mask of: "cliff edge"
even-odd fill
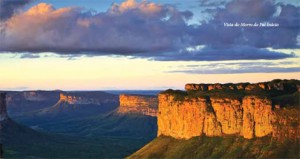
[[[259,137],[270,136],[277,139],[284,139],[288,138],[297,140],[300,139],[299,108],[299,102],[300,96],[298,90],[299,80],[287,80],[277,81],[273,82],[268,82],[262,83],[269,89],[262,89],[261,84],[249,84],[242,89],[237,89],[242,84],[230,84],[230,87],[225,87],[219,84],[204,84],[198,85],[197,89],[191,89],[190,85],[186,85],[187,92],[183,91],[178,91],[168,90],[159,94],[158,125],[158,136],[170,136],[179,139],[189,139],[196,136],[222,136],[229,135],[242,136],[243,138],[250,139]],[[258,89],[246,89],[253,86]]]
[[[44,115],[46,113],[52,113],[67,112],[72,114],[75,115],[74,111],[77,111],[77,113],[86,114],[90,114],[110,111],[114,109],[118,106],[118,96],[110,94],[105,92],[95,91],[96,92],[90,91],[92,92],[60,92],[59,97],[59,99],[53,106],[43,109],[37,113],[40,115]]]
[[[292,92],[296,91],[300,92],[300,85],[299,80],[284,80],[277,79],[267,82],[262,82],[256,83],[250,84],[252,83],[235,83],[237,84],[230,83],[222,84],[218,83],[214,84],[202,84],[204,83],[199,84],[189,83],[185,85],[185,90],[188,91],[203,91],[222,90],[245,90],[249,91],[254,90],[276,91],[285,91]]]
[[[118,113],[124,114],[125,113],[133,113],[142,114],[144,115],[156,117],[157,116],[158,108],[158,100],[157,96],[136,95],[131,95],[121,94],[119,97],[120,106],[118,110]]]

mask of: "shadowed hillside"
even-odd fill
[[[6,102],[5,93],[0,93],[0,144],[3,146],[4,158],[122,158],[130,154],[135,151],[143,145],[144,145],[146,141],[131,137],[121,136],[116,135],[114,136],[95,136],[92,138],[87,137],[78,135],[76,136],[71,136],[54,134],[49,132],[39,132],[35,130],[28,128],[17,123],[8,117],[6,110]],[[66,127],[68,125],[63,125]]]

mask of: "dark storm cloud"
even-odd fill
[[[252,46],[258,48],[264,48],[268,47],[277,48],[299,48],[299,44],[297,44],[297,36],[299,36],[300,26],[300,8],[289,4],[276,3],[272,0],[233,0],[225,5],[225,8],[218,8],[208,11],[215,15],[211,21],[205,22],[199,27],[195,33],[197,36],[196,42],[214,47],[234,47],[237,45],[243,45]],[[251,24],[256,23],[260,24],[265,22],[279,24],[279,27],[225,27],[223,23],[246,23]]]
[[[14,14],[16,10],[22,7],[27,4],[31,1],[33,0],[0,0],[0,20],[5,20],[9,18]]]
[[[261,49],[252,47],[244,46],[234,46],[236,47],[222,48],[214,48],[204,47],[203,49],[199,50],[191,51],[185,50],[180,52],[176,54],[172,53],[173,54],[167,54],[157,55],[154,59],[162,61],[182,61],[180,60],[189,61],[213,61],[234,60],[240,60],[245,59],[249,60],[262,59],[282,59],[291,57],[295,57],[295,54],[292,53],[288,54],[284,54],[279,52],[267,50],[268,49]]]
[[[145,1],[137,2],[134,0],[127,0],[120,4],[114,4],[105,12],[96,13],[92,12],[86,12],[79,8],[72,7],[56,9],[51,5],[43,3],[33,7],[25,12],[16,14],[4,22],[0,22],[0,52],[29,52],[33,53],[46,52],[54,52],[61,55],[86,55],[90,56],[107,55],[122,55],[140,58],[147,58],[164,61],[208,61],[254,59],[280,59],[294,57],[294,54],[286,54],[266,49],[267,48],[299,48],[299,19],[299,7],[288,4],[276,3],[270,0],[233,0],[231,1],[201,0],[199,4],[207,7],[217,3],[219,7],[208,7],[205,11],[212,15],[211,19],[198,25],[190,25],[186,22],[194,15],[189,11],[180,11],[176,7],[169,5],[161,5]],[[225,22],[230,23],[243,22],[247,23],[262,22],[279,23],[280,27],[234,27],[224,27]],[[200,49],[196,47],[204,46]]]

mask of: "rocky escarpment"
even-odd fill
[[[68,104],[87,104],[96,103],[93,100],[93,99],[84,98],[79,96],[71,95],[66,94],[68,93],[60,93],[60,96],[59,103],[62,102],[64,102]]]
[[[100,100],[96,98],[90,97],[85,97],[83,96],[70,93],[62,92],[61,94],[60,92],[60,97],[59,102],[64,102],[68,104],[92,104],[101,105],[102,103],[109,102],[109,99],[105,100]]]
[[[224,84],[216,83],[218,84],[196,84],[190,83],[185,85],[185,90],[188,91],[202,91],[221,90],[246,90],[251,91],[249,90],[254,90],[279,91],[287,91],[291,92],[296,91],[300,92],[300,83],[295,80],[272,80],[274,81],[266,82],[261,82],[252,84],[248,83],[240,83],[234,84],[230,83]]]
[[[85,105],[92,104],[99,105],[100,103],[96,100],[92,98],[85,98],[77,95],[73,95],[65,92],[61,92],[59,96],[60,96],[59,100],[57,103],[50,107],[45,109],[41,110],[40,114],[52,112],[60,112],[72,110],[76,110],[78,105]]]
[[[0,93],[0,121],[4,121],[4,120],[8,119],[7,111],[6,106],[6,93]]]
[[[118,96],[103,92],[60,92],[59,99],[57,103],[50,107],[43,109],[37,113],[40,114],[56,112],[73,112],[77,110],[83,113],[83,112],[90,113],[94,113],[100,111],[109,111],[115,109],[118,104]]]
[[[120,106],[118,110],[118,113],[136,113],[151,116],[157,116],[158,106],[158,100],[156,96],[137,95],[127,95],[123,94],[119,96],[119,98]]]
[[[109,103],[117,103],[117,96],[110,94],[102,92],[61,92],[59,96],[60,97],[58,103],[65,103],[71,105],[85,105],[90,104],[99,105],[103,105]]]
[[[192,92],[170,91],[163,92],[159,96],[158,129],[158,136],[169,136],[181,139],[188,139],[197,136],[217,136],[232,135],[241,136],[247,139],[250,139],[258,137],[271,136],[278,139],[288,138],[293,139],[300,139],[299,130],[300,130],[299,117],[299,94],[297,86],[300,82],[296,80],[293,82],[284,80],[283,89],[279,85],[274,93],[273,89],[254,93],[246,89],[238,91],[233,90],[231,91],[227,90],[215,91],[214,89],[208,90],[209,88],[221,88],[224,86],[217,84],[211,87],[209,85],[198,85],[200,90]],[[294,111],[289,111],[291,103],[283,103],[287,99],[292,101],[293,106],[296,107]],[[238,88],[240,84],[235,85],[231,84],[233,88]],[[207,86],[207,91],[202,90],[203,86]],[[288,112],[287,115],[282,115],[282,112]],[[270,81],[269,85],[272,85]]]

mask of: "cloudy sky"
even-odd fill
[[[271,80],[276,78],[287,79],[300,79],[300,4],[295,0],[151,0],[118,0],[114,1],[104,0],[43,0],[0,0],[0,89],[9,90],[50,89],[77,90],[121,89],[162,89],[173,88],[182,89],[185,83],[193,82],[198,83],[254,82]]]

